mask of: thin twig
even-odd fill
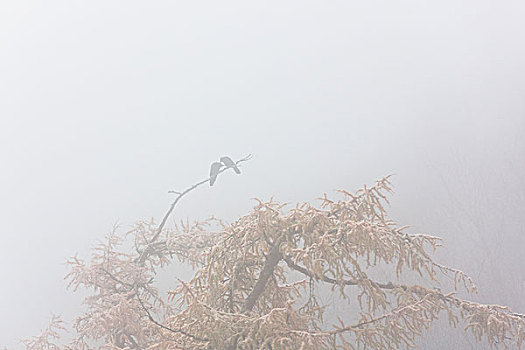
[[[169,327],[165,326],[159,322],[155,320],[149,311],[144,304],[141,298],[140,297],[137,289],[135,289],[135,294],[142,308],[146,313],[150,321],[159,327],[165,330],[169,331],[173,333],[179,333],[198,341],[205,342],[209,341],[208,339],[199,337],[189,333],[181,329],[173,329]]]
[[[355,280],[339,280],[333,279],[324,275],[319,276],[299,265],[295,264],[289,256],[285,256],[283,259],[291,269],[295,270],[302,273],[307,276],[316,280],[321,280],[328,283],[335,284],[341,284],[350,286],[359,285],[359,281]],[[380,283],[369,280],[372,285],[384,289],[393,289],[398,287],[391,282],[385,283]]]

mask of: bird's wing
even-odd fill
[[[222,158],[220,159],[222,163],[229,167],[233,166],[235,164],[231,158],[226,156],[222,156],[224,157],[220,157]]]
[[[216,179],[221,167],[222,167],[222,164],[218,162],[213,162],[210,169],[210,186],[212,186],[216,180]]]
[[[227,156],[224,156],[220,159],[223,164],[230,168],[233,168],[236,173],[240,175],[240,171],[236,164],[231,158]]]

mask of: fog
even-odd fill
[[[395,191],[390,208],[392,218],[419,231],[444,237],[444,247],[438,253],[439,261],[470,273],[482,291],[475,300],[508,305],[525,313],[525,164],[525,21],[525,4],[521,1],[396,1],[181,2],[175,1],[19,1],[0,2],[0,312],[0,347],[21,348],[19,339],[33,335],[48,324],[51,313],[61,314],[69,322],[82,308],[80,295],[65,290],[66,259],[76,254],[85,258],[117,221],[124,231],[138,219],[161,218],[173,197],[167,190],[180,190],[208,176],[210,164],[224,154],[236,159],[252,153],[253,159],[243,164],[241,176],[226,172],[213,187],[200,188],[185,198],[172,219],[200,219],[211,215],[231,221],[248,212],[259,198],[289,202],[310,201],[338,189],[353,190],[391,173]],[[430,333],[427,342],[437,341]]]

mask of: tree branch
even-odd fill
[[[355,280],[339,280],[333,279],[324,275],[320,276],[315,275],[314,273],[301,266],[295,264],[289,256],[285,256],[283,259],[291,269],[298,271],[311,278],[333,284],[339,284],[350,285],[350,286],[359,284],[359,282]],[[404,287],[400,285],[395,285],[391,282],[386,283],[380,283],[369,280],[374,286],[384,289],[393,289],[397,287]]]
[[[174,193],[178,193],[178,195],[168,209],[154,235],[146,247],[139,256],[136,261],[143,264],[149,255],[152,249],[151,246],[159,237],[169,217],[173,211],[175,207],[182,197],[196,188],[206,183],[211,179],[209,177],[191,186],[182,192],[178,192],[172,191]],[[235,162],[236,165],[249,160],[252,158],[251,153],[245,157]],[[231,168],[227,167],[219,170],[218,174],[219,174]]]
[[[246,300],[241,310],[242,313],[246,313],[252,310],[257,300],[264,290],[267,282],[273,273],[274,269],[283,257],[280,251],[280,246],[284,238],[282,235],[274,244],[268,255],[267,255],[265,263],[262,269],[255,285]]]
[[[476,306],[483,305],[454,297],[454,293],[445,294],[440,291],[431,290],[421,286],[411,286],[400,284],[395,284],[391,282],[385,283],[381,283],[369,280],[371,284],[382,289],[387,289],[391,290],[397,288],[408,290],[422,297],[419,301],[396,309],[388,313],[382,315],[378,317],[339,329],[323,332],[309,332],[310,335],[334,335],[349,331],[351,331],[376,322],[400,313],[424,302],[430,296],[434,296],[444,302],[450,303],[469,312],[476,312]],[[305,268],[294,263],[289,256],[284,256],[283,259],[291,269],[302,273],[311,278],[333,284],[358,285],[358,281],[348,280],[338,281],[323,275],[319,277]],[[517,319],[525,320],[525,314],[507,312],[506,314]],[[491,309],[502,308],[496,305],[484,305]]]
[[[134,290],[134,294],[139,302],[142,308],[146,313],[150,321],[159,327],[165,330],[169,331],[173,333],[179,333],[189,337],[195,340],[204,342],[209,340],[202,338],[198,337],[179,329],[173,329],[166,326],[155,320],[149,311],[146,307],[139,295],[139,291],[138,289],[142,286],[125,282],[119,279],[106,269],[102,269],[110,278],[116,282],[121,284],[130,288],[129,291]]]
[[[144,304],[141,298],[140,297],[137,289],[135,289],[135,294],[142,308],[146,313],[150,321],[159,327],[165,330],[169,331],[173,333],[179,333],[198,341],[205,342],[209,341],[208,339],[199,337],[189,333],[181,329],[173,329],[166,326],[155,320],[149,311]]]

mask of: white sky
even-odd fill
[[[200,189],[183,201],[176,217],[204,218],[212,214],[231,220],[251,209],[253,196],[267,199],[272,195],[283,201],[309,200],[338,188],[352,189],[394,172],[399,214],[421,212],[421,204],[414,204],[433,185],[424,177],[451,160],[491,162],[512,153],[511,162],[524,155],[525,107],[525,2],[521,1],[230,1],[6,1],[0,2],[0,326],[0,344],[20,349],[17,339],[37,333],[47,322],[52,311],[68,318],[80,310],[80,297],[64,291],[64,260],[78,252],[83,257],[118,220],[125,228],[138,219],[160,218],[169,203],[168,189],[182,189],[207,176],[209,164],[224,154],[237,159],[251,152],[256,157],[242,168],[243,175],[224,174],[213,188]]]

